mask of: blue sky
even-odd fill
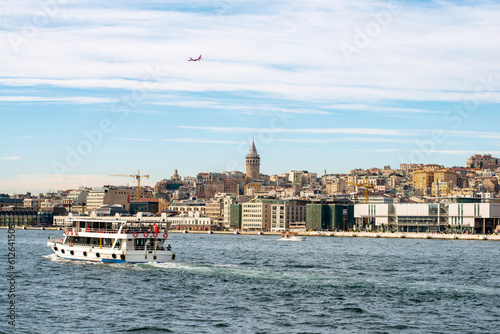
[[[261,172],[268,174],[278,174],[298,169],[316,172],[342,173],[357,168],[396,166],[404,162],[438,163],[448,166],[465,165],[465,160],[475,152],[499,155],[500,49],[500,4],[488,1],[334,1],[155,1],[109,1],[104,4],[88,1],[8,1],[0,4],[0,107],[2,130],[0,134],[0,193],[40,192],[106,184],[133,184],[133,180],[108,177],[113,173],[132,173],[138,169],[152,177],[143,183],[153,185],[157,181],[172,175],[176,165],[181,176],[193,176],[200,172],[237,170],[244,171],[244,160],[253,136],[261,158]],[[186,61],[203,54],[202,62]]]

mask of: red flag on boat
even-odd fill
[[[159,229],[157,224],[155,223],[153,227],[153,231],[156,233],[159,233]]]

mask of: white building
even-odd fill
[[[354,216],[356,220],[357,229],[362,230],[369,230],[408,232],[427,232],[492,233],[496,226],[500,224],[500,203],[405,203],[401,204],[356,204],[354,210]]]
[[[256,198],[242,204],[242,218],[241,229],[251,231],[266,231],[270,230],[271,226],[271,208],[272,204],[276,202],[275,200]]]

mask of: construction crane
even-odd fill
[[[139,169],[137,174],[127,175],[129,174],[111,174],[108,176],[114,176],[127,177],[131,177],[136,179],[137,181],[137,193],[136,195],[137,199],[140,199],[140,189],[141,191],[140,182],[141,178],[149,178],[149,175],[140,175],[140,172]]]
[[[365,189],[364,193],[365,195],[365,203],[368,204],[368,201],[369,189],[372,189],[376,186],[372,185],[369,185],[356,183],[350,182],[345,182],[348,184],[354,185],[358,187],[364,187]]]

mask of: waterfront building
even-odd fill
[[[228,211],[227,216],[228,217],[224,216],[225,221],[224,226],[227,229],[236,230],[240,230],[241,228],[242,216],[242,204],[237,203],[233,203],[228,206]]]
[[[351,229],[354,225],[354,205],[343,203],[311,203],[305,205],[305,215],[306,229],[318,231],[323,230],[333,231],[338,230],[342,231]]]
[[[366,230],[371,231],[376,230],[397,232],[436,232],[440,231],[440,226],[447,225],[447,218],[445,215],[445,207],[437,203],[406,203],[404,204],[357,204],[355,207],[356,226],[358,230]]]
[[[492,233],[496,226],[500,225],[500,203],[480,203],[478,200],[461,198],[454,200],[458,203],[415,203],[393,204],[355,204],[354,213],[357,229],[362,230],[375,231],[410,232],[433,233],[446,232],[450,233],[454,232],[465,233]]]
[[[223,203],[223,225],[225,229],[230,229],[230,219],[231,213],[230,208],[231,210],[231,205],[237,202],[237,197],[239,196],[232,194],[228,194],[222,199]]]
[[[8,207],[4,207],[0,209],[0,226],[8,226],[9,224],[13,224],[16,226],[32,226],[36,225],[49,226],[53,225],[53,216],[58,215],[65,213],[66,209],[63,207],[56,207],[46,208],[39,210],[31,208],[20,207],[13,206]]]
[[[182,215],[171,217],[167,217],[166,220],[171,224],[171,228],[176,230],[195,231],[208,231],[219,230],[220,228],[218,224],[214,222],[211,218],[202,216],[199,212],[190,212],[186,215]]]
[[[17,226],[32,226],[38,224],[38,210],[31,208],[9,206],[5,206],[0,209],[0,226],[7,226],[10,224]]]
[[[305,222],[305,211],[306,201],[296,200],[290,200],[286,201],[277,201],[271,205],[271,231],[285,231],[290,229],[290,224],[293,223]]]
[[[245,203],[251,200],[254,197],[248,196],[239,196],[231,194],[227,194],[223,199],[223,225],[225,229],[241,229],[242,211],[242,203]]]
[[[248,154],[247,153],[246,160],[246,182],[250,182],[254,180],[258,180],[260,175],[260,157],[258,154],[253,140],[252,139],[252,144]]]
[[[498,226],[500,226],[500,203],[450,203],[448,209],[449,222],[452,231],[458,231],[463,232],[464,230],[473,232],[474,233],[489,234],[493,233]]]
[[[273,203],[276,203],[276,200],[259,198],[255,198],[247,202],[242,204],[242,216],[241,229],[251,231],[269,231],[271,227],[271,207]]]

